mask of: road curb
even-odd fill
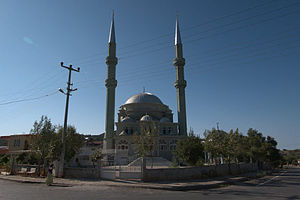
[[[223,187],[229,185],[233,185],[239,182],[243,182],[249,180],[250,180],[250,178],[244,177],[233,177],[235,178],[231,178],[224,180],[218,180],[216,183],[200,184],[178,185],[160,185],[153,183],[153,185],[147,185],[143,183],[125,183],[117,184],[105,183],[99,184],[95,183],[90,185],[101,185],[111,187],[119,187],[134,188],[153,189],[158,190],[179,191],[200,190],[207,189],[211,189]],[[14,178],[10,178],[2,175],[0,175],[0,179],[22,183],[41,184],[45,184],[45,182],[41,181],[27,180],[23,180]],[[59,184],[68,185],[68,187],[70,187],[78,185],[82,185],[79,183],[72,184],[68,183],[61,183],[60,181],[54,184],[61,185]]]
[[[226,185],[233,185],[239,182],[242,182],[250,180],[248,179],[250,178],[242,177],[236,180],[227,180],[221,181],[217,183],[211,184],[198,184],[183,186],[162,186],[156,185],[158,186],[144,185],[138,185],[138,183],[134,185],[125,184],[123,185],[109,184],[105,184],[105,186],[116,187],[138,188],[149,189],[161,190],[174,191],[185,191],[194,190],[211,189],[218,188],[222,187]]]
[[[22,180],[10,178],[5,178],[4,176],[0,175],[0,180],[5,180],[14,182],[25,183],[40,184],[44,183],[40,181],[34,181],[26,180]]]

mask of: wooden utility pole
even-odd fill
[[[62,89],[59,89],[59,91],[66,95],[66,101],[65,112],[64,123],[64,127],[62,137],[62,149],[61,153],[60,164],[59,168],[58,177],[63,177],[64,173],[64,166],[65,148],[65,140],[67,128],[68,107],[69,105],[69,96],[72,94],[70,93],[77,90],[77,88],[73,89],[71,89],[71,87],[73,84],[71,82],[71,71],[80,72],[80,68],[79,67],[76,69],[72,68],[72,65],[69,65],[69,67],[63,65],[63,62],[61,62],[61,67],[62,67],[69,70],[68,80],[67,85],[67,90],[66,94]]]

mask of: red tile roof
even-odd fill
[[[3,155],[8,153],[8,147],[0,147],[0,155]]]

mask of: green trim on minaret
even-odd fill
[[[184,81],[184,70],[185,60],[183,57],[182,43],[181,41],[180,32],[179,28],[178,17],[176,17],[175,39],[175,58],[173,62],[174,65],[176,69],[176,77],[175,86],[177,93],[177,104],[178,114],[179,134],[182,135],[187,136],[187,131],[186,112],[185,91],[185,88],[187,84],[185,79]]]
[[[104,145],[103,149],[107,152],[107,150],[115,148],[114,147],[113,140],[114,132],[114,128],[115,96],[115,89],[117,85],[116,74],[116,66],[118,62],[118,60],[116,56],[116,43],[115,38],[114,17],[114,13],[112,16],[112,20],[110,30],[108,48],[108,56],[106,57],[107,71],[107,78],[105,81],[105,85],[107,89],[106,104],[106,121],[105,126]]]

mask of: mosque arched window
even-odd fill
[[[167,132],[165,127],[164,126],[162,131],[163,135],[166,135]]]
[[[169,135],[172,131],[172,127],[168,127],[168,133]]]

